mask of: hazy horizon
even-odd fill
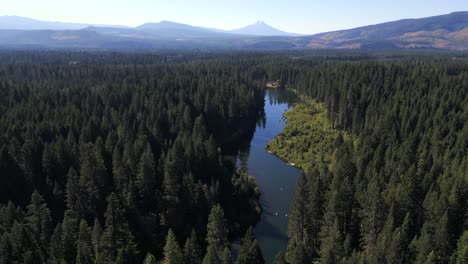
[[[455,1],[451,0],[441,2],[436,0],[422,1],[407,1],[397,0],[390,3],[377,3],[376,1],[364,0],[342,3],[336,0],[317,3],[301,0],[293,0],[286,3],[276,0],[251,2],[246,0],[224,3],[217,1],[209,0],[196,3],[185,0],[175,0],[170,3],[160,1],[138,0],[130,2],[105,0],[95,4],[92,0],[74,1],[44,0],[39,3],[25,0],[4,3],[0,15],[20,16],[39,20],[94,24],[118,25],[134,27],[148,22],[171,21],[196,26],[231,30],[240,28],[258,21],[262,21],[281,30],[294,33],[309,34],[345,29],[403,19],[433,16],[468,10],[468,2]]]

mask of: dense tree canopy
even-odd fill
[[[291,126],[273,146],[304,169],[293,197],[288,233],[289,244],[285,253],[278,254],[274,263],[310,263],[314,259],[327,263],[462,263],[466,258],[468,220],[468,63],[465,54],[437,54],[433,52],[398,54],[393,53],[325,52],[313,54],[301,51],[264,53],[178,52],[130,53],[55,51],[0,52],[0,263],[231,263],[230,240],[243,237],[240,263],[263,263],[263,258],[250,226],[255,224],[261,212],[258,189],[253,178],[237,168],[226,155],[251,136],[257,124],[263,122],[264,86],[267,81],[280,80],[281,89],[293,89],[305,98],[296,111],[289,114]]]
[[[337,136],[332,152],[325,150],[322,156],[333,155],[333,160],[324,162],[312,156],[307,163],[301,158],[307,157],[307,153],[318,149],[315,145],[324,143],[314,133],[299,132],[306,136],[295,137],[282,134],[285,144],[275,145],[280,154],[288,151],[280,148],[293,145],[312,146],[305,149],[298,148],[291,159],[306,169],[305,174],[299,179],[292,206],[289,230],[290,240],[286,257],[289,262],[296,263],[298,258],[320,258],[323,263],[345,262],[350,263],[445,263],[456,260],[457,241],[468,228],[468,159],[468,62],[454,58],[429,58],[415,57],[410,60],[405,58],[400,60],[318,63],[314,66],[307,60],[299,61],[289,67],[282,67],[280,75],[289,80],[284,84],[303,95],[314,98],[324,104],[328,113],[328,121],[334,129],[350,136]],[[294,115],[317,115],[312,107],[308,113],[301,107],[289,114],[293,124],[301,118]],[[319,193],[315,185],[325,186],[326,194]],[[289,131],[297,129],[294,125]]]
[[[261,212],[254,180],[234,169],[229,160],[224,158],[222,148],[233,144],[252,132],[263,107],[263,90],[255,81],[253,70],[244,70],[254,66],[228,55],[222,59],[197,61],[195,54],[179,58],[174,54],[157,55],[93,53],[39,52],[0,53],[4,58],[0,64],[0,201],[4,204],[1,208],[0,248],[6,261],[69,263],[131,263],[161,259],[168,263],[180,262],[190,255],[201,261],[205,244],[195,237],[206,237],[208,215],[215,204],[225,207],[225,243],[229,242],[228,238],[242,235],[248,226],[255,224]],[[172,259],[162,253],[180,251],[181,258]]]

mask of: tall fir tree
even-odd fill
[[[32,235],[33,242],[36,250],[42,261],[47,262],[49,250],[50,239],[53,233],[53,226],[51,217],[50,212],[44,200],[39,193],[36,191],[32,194],[30,203],[27,207],[26,220],[26,224]]]
[[[166,243],[164,247],[164,257],[162,263],[163,264],[183,264],[184,262],[184,257],[181,249],[179,245],[176,240],[175,236],[172,230],[170,229],[166,238]]]
[[[85,220],[82,219],[80,222],[79,229],[77,244],[76,264],[89,264],[94,263],[94,256],[92,248],[91,234],[88,225]]]
[[[237,264],[261,264],[265,263],[259,244],[255,237],[254,231],[252,227],[249,227],[243,239],[242,239],[238,257]]]
[[[228,257],[224,256],[226,248],[229,253],[229,243],[227,239],[228,232],[226,225],[226,221],[224,217],[224,211],[220,205],[215,205],[212,209],[209,216],[208,220],[207,229],[207,234],[206,241],[208,245],[206,254],[203,260],[203,264],[214,264],[222,262]]]
[[[191,236],[187,239],[185,244],[184,247],[184,255],[185,263],[201,264],[202,260],[202,251],[200,247],[195,229],[192,229]]]

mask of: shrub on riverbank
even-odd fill
[[[301,97],[301,102],[295,105],[293,109],[285,113],[283,117],[287,119],[287,123],[282,132],[275,137],[272,141],[267,144],[267,149],[282,159],[306,171],[315,166],[321,167],[332,163],[336,140],[340,132],[332,128],[331,124],[327,118],[327,111],[323,104],[317,101],[307,97]],[[350,137],[346,134],[344,134],[345,139]]]

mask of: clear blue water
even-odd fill
[[[284,112],[289,110],[292,105],[297,99],[293,93],[288,91],[274,90],[267,90],[265,97],[265,106],[266,122],[256,128],[253,138],[247,148],[240,152],[237,166],[246,168],[250,175],[254,176],[261,192],[261,203],[263,207],[263,213],[260,221],[256,226],[255,230],[257,238],[260,244],[266,263],[272,263],[275,255],[280,251],[285,252],[287,244],[287,231],[288,217],[292,194],[296,184],[297,179],[301,171],[296,168],[291,166],[286,162],[267,152],[265,148],[266,144],[282,131],[285,124],[283,117]]]

